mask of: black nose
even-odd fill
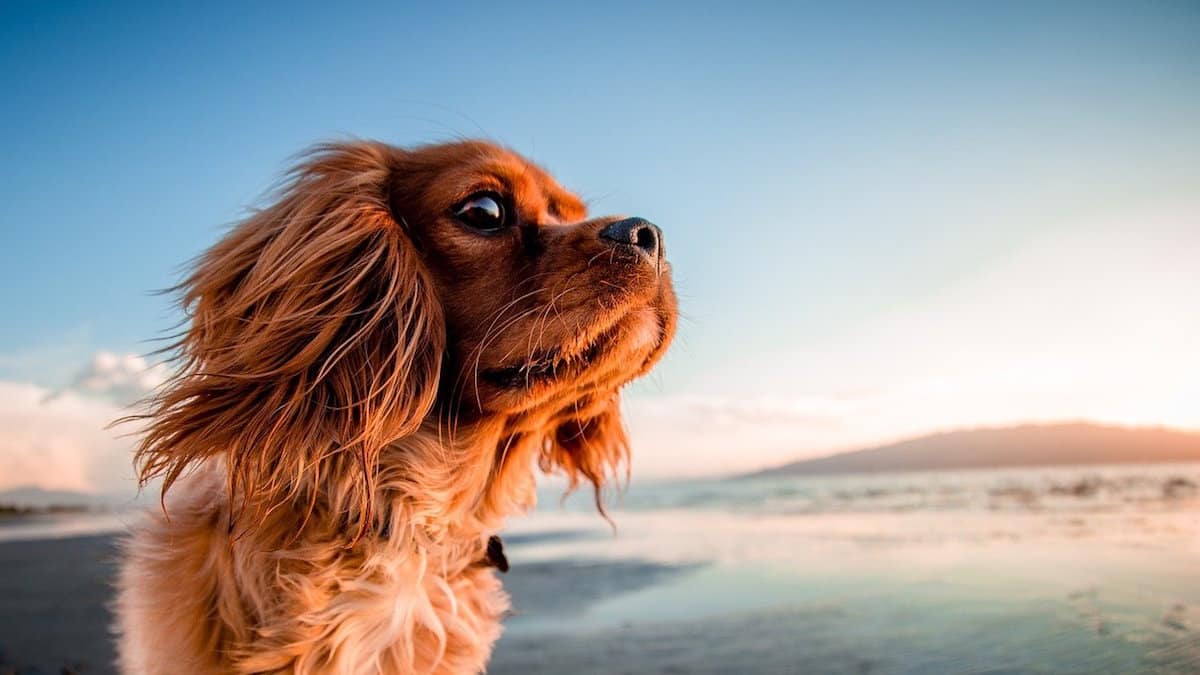
[[[661,230],[654,224],[642,218],[634,217],[617,221],[608,225],[600,231],[599,237],[615,244],[632,247],[656,262],[663,253],[663,236]]]

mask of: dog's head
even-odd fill
[[[441,403],[480,414],[516,414],[539,408],[581,404],[585,398],[601,399],[650,366],[666,346],[672,333],[675,309],[662,232],[644,218],[588,218],[586,206],[541,169],[514,153],[486,143],[468,142],[425,148],[396,156],[388,193],[388,209],[411,243],[433,288],[445,323],[447,348],[440,391]]]
[[[366,500],[381,449],[435,421],[439,428],[500,423],[508,433],[536,437],[544,468],[561,467],[574,482],[582,477],[598,485],[625,459],[626,448],[617,399],[621,386],[650,368],[666,348],[674,332],[676,308],[661,230],[641,218],[589,218],[584,204],[540,168],[508,150],[483,142],[464,142],[405,150],[371,142],[318,147],[293,173],[274,204],[240,224],[202,257],[180,289],[191,323],[179,342],[180,370],[157,399],[139,455],[143,479],[163,474],[167,488],[188,466],[209,456],[225,454],[234,492],[271,495],[271,502],[297,494],[324,462],[356,467],[362,473]]]

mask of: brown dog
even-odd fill
[[[128,673],[472,673],[484,669],[509,601],[489,565],[489,541],[507,516],[533,505],[533,464],[600,487],[626,464],[628,449],[620,418],[618,391],[659,359],[674,333],[676,306],[660,230],[641,218],[588,218],[584,204],[536,166],[507,150],[480,141],[403,150],[374,142],[321,146],[295,171],[275,204],[245,220],[203,256],[180,289],[190,324],[177,346],[179,371],[155,400],[137,457],[142,480],[163,477],[163,511],[151,513],[127,543],[118,599],[121,668]]]

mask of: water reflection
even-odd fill
[[[513,565],[569,560],[638,561],[682,570],[651,584],[634,584],[628,592],[606,594],[579,612],[524,611],[508,623],[514,642],[547,634],[604,636],[606,631],[668,631],[688,624],[695,631],[738,636],[733,627],[749,621],[767,639],[778,632],[773,649],[817,649],[807,640],[788,636],[830,634],[851,651],[873,652],[885,670],[909,672],[969,671],[1006,662],[1047,672],[1190,672],[1200,664],[1200,464],[815,478],[765,479],[647,486],[631,491],[615,512],[616,534],[578,502],[544,510],[514,524],[514,532],[584,531],[589,537],[528,539],[511,547]],[[997,662],[997,644],[1014,653]],[[585,587],[590,581],[581,575],[574,583]]]

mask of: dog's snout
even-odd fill
[[[599,234],[600,238],[617,245],[634,248],[647,256],[653,261],[657,260],[664,254],[663,236],[660,228],[645,219],[637,217],[631,217],[611,223],[602,229]]]

